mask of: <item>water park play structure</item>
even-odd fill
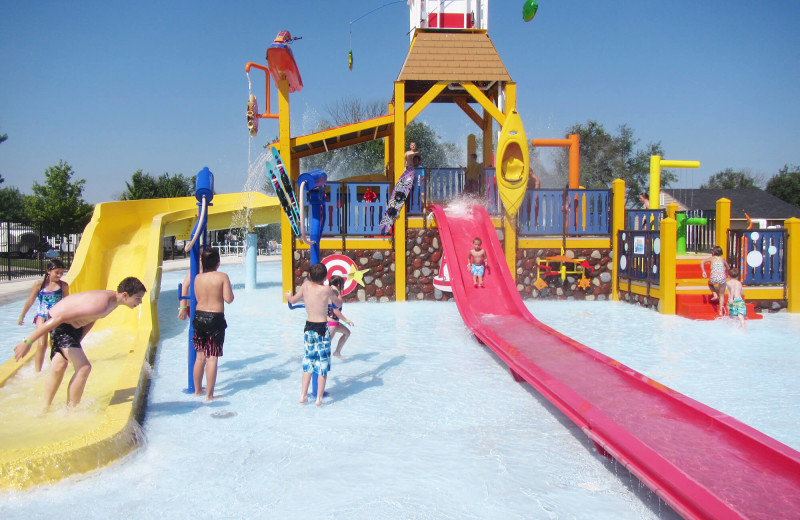
[[[241,205],[257,207],[255,223],[282,221],[283,290],[292,290],[300,279],[293,274],[327,254],[389,257],[395,268],[378,279],[394,287],[394,300],[406,300],[408,279],[419,278],[413,265],[421,257],[412,244],[433,232],[449,265],[449,283],[465,325],[504,361],[518,380],[528,382],[585,431],[600,452],[616,459],[686,518],[771,518],[800,509],[800,454],[736,420],[692,400],[544,326],[525,310],[517,283],[526,273],[522,252],[540,249],[562,253],[548,256],[562,267],[583,255],[574,253],[586,248],[607,249],[616,253],[611,266],[611,299],[642,297],[656,301],[661,312],[674,314],[678,296],[677,228],[674,207],[665,218],[647,217],[653,229],[641,230],[626,226],[624,181],[615,181],[611,191],[579,189],[577,136],[540,146],[568,146],[571,156],[569,190],[524,190],[528,168],[527,139],[516,117],[516,89],[486,34],[485,19],[463,31],[418,28],[420,1],[412,3],[412,47],[394,90],[389,114],[305,136],[291,136],[289,121],[290,68],[246,64],[264,71],[267,91],[266,112],[259,115],[255,98],[248,99],[248,129],[252,135],[259,118],[278,118],[279,142],[274,143],[288,177],[298,184],[299,226],[310,222],[311,238],[296,233],[281,202],[260,196],[245,204],[235,195],[217,195],[208,210],[208,229],[230,224],[230,215]],[[197,199],[101,204],[84,236],[70,281],[76,290],[110,287],[124,276],[138,274],[152,290],[138,317],[118,311],[103,325],[116,340],[108,341],[109,354],[97,356],[120,364],[118,369],[98,369],[97,388],[86,388],[100,402],[110,403],[92,430],[77,433],[74,439],[54,445],[32,435],[24,445],[2,452],[2,486],[20,488],[96,468],[129,451],[136,442],[134,420],[143,406],[148,346],[158,340],[153,310],[158,293],[161,235],[189,235],[197,210]],[[455,103],[484,133],[483,158],[492,156],[491,136],[494,120],[502,127],[495,170],[487,178],[487,193],[497,193],[496,212],[491,216],[480,206],[471,206],[465,215],[448,214],[436,203],[430,207],[434,218],[411,213],[414,197],[403,207],[389,234],[364,226],[355,234],[331,227],[336,219],[326,220],[325,197],[332,196],[334,185],[318,175],[302,180],[299,158],[373,139],[385,139],[388,176],[378,185],[373,178],[345,182],[349,206],[364,208],[357,199],[359,184],[379,188],[384,210],[388,191],[404,170],[405,128],[431,102]],[[459,268],[475,235],[482,238],[490,257],[485,289],[472,288]],[[798,312],[800,242],[796,241],[781,246],[789,260],[783,286],[763,290],[787,300],[790,312]],[[717,239],[729,252],[742,247],[728,236],[729,209],[722,200],[716,215]],[[534,196],[543,208],[570,206],[571,210],[530,214],[524,198]],[[463,48],[485,49],[488,57],[473,70],[477,59],[464,59]],[[270,77],[277,83],[279,111],[273,115],[269,99]],[[452,61],[431,66],[431,50],[444,48]],[[441,28],[456,12],[425,14]],[[18,366],[11,361],[0,367],[0,381],[6,382]],[[427,171],[427,183],[451,173]],[[442,194],[427,188],[427,201],[438,202]],[[10,426],[24,432],[31,425],[21,421]],[[757,246],[752,240],[747,247],[748,254]]]

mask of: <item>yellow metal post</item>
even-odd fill
[[[284,75],[278,82],[279,108],[279,129],[280,151],[288,175],[292,175],[290,132],[290,113],[288,81]],[[282,211],[281,218],[281,240],[282,246],[281,259],[283,267],[282,272],[282,279],[283,293],[293,292],[293,267],[294,239],[287,216]]]
[[[625,182],[621,179],[617,179],[612,182],[612,227],[611,244],[613,256],[611,280],[612,301],[619,301],[618,280],[618,261],[620,252],[618,238],[619,231],[625,229]]]
[[[504,212],[504,251],[509,269],[513,280],[516,280],[516,261],[517,249],[516,214],[510,215],[503,204]],[[505,111],[506,116],[516,109],[516,84],[512,83],[506,83],[504,87],[506,100]],[[526,176],[528,171],[525,171]]]
[[[660,224],[660,286],[662,295],[659,306],[661,314],[669,314],[674,315],[676,312],[676,277],[677,225],[676,220],[669,218],[664,218]]]
[[[786,220],[784,226],[786,227],[788,235],[786,256],[787,268],[786,276],[787,292],[787,311],[791,313],[800,313],[800,219],[794,218]]]
[[[394,122],[393,126],[394,144],[394,170],[391,182],[394,186],[405,169],[405,100],[404,82],[396,81],[394,85]],[[406,283],[407,277],[406,268],[406,244],[405,205],[400,211],[394,224],[395,277],[395,301],[406,301]]]
[[[650,159],[650,175],[649,198],[649,209],[653,210],[660,208],[660,186],[661,168],[700,168],[700,161],[668,160],[662,159],[661,156],[653,155]]]
[[[673,203],[668,204],[666,208],[667,217],[672,219],[676,219],[676,216],[678,208],[678,204],[673,202]]]
[[[721,198],[716,202],[715,233],[715,244],[720,247],[725,255],[727,255],[727,232],[730,227],[731,201],[726,198]]]

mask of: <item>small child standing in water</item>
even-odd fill
[[[712,256],[706,258],[701,261],[700,266],[703,278],[709,278],[709,287],[712,292],[711,303],[718,303],[719,315],[722,316],[724,311],[724,306],[723,301],[726,288],[727,274],[730,268],[727,262],[722,256],[723,253],[721,247],[715,245],[712,249]],[[706,274],[705,267],[706,262],[710,264],[710,275]]]
[[[726,281],[726,287],[729,294],[728,307],[728,313],[730,318],[738,318],[743,330],[746,330],[745,318],[747,313],[746,303],[743,297],[743,287],[739,277],[740,274],[738,268],[733,267],[729,269],[730,280]]]
[[[23,325],[25,316],[35,300],[39,301],[34,323],[37,328],[43,327],[45,322],[50,318],[49,313],[50,309],[63,298],[69,295],[69,285],[60,279],[64,276],[65,265],[60,259],[53,259],[48,263],[45,276],[42,282],[35,282],[32,287],[28,298],[24,304],[22,312],[19,317],[18,324]],[[41,372],[48,343],[49,335],[45,334],[38,339],[34,360],[36,372]]]
[[[328,326],[332,344],[336,332],[341,334],[335,350],[332,355],[343,360],[344,358],[341,354],[341,350],[351,333],[350,329],[340,322],[342,321],[353,327],[354,323],[346,318],[341,311],[341,307],[337,308],[329,305],[328,312]],[[340,297],[340,293],[344,286],[344,279],[339,276],[334,276],[330,279],[329,284],[333,289],[336,295]]]
[[[482,240],[476,236],[473,241],[473,249],[470,250],[468,260],[469,270],[473,278],[474,287],[483,287],[483,278],[485,269],[486,257],[486,251],[481,248]]]

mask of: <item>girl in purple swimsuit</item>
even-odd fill
[[[42,327],[49,318],[49,311],[56,303],[69,294],[69,287],[67,283],[61,280],[65,270],[65,264],[58,259],[53,259],[48,264],[44,278],[41,282],[35,282],[32,287],[28,298],[24,305],[17,324],[22,325],[26,314],[36,299],[38,303],[37,312],[33,322],[37,328]],[[45,355],[48,345],[49,335],[45,334],[40,337],[35,355],[35,372],[41,372]]]

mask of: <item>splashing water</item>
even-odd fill
[[[471,208],[475,205],[479,205],[485,208],[487,207],[487,202],[485,198],[474,194],[461,193],[447,203],[444,209],[446,216],[454,218],[471,218]]]

